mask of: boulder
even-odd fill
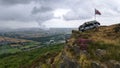
[[[114,63],[114,68],[120,68],[120,63],[116,63],[115,65]]]
[[[91,68],[101,68],[100,64],[97,62],[92,62],[91,64]]]
[[[115,60],[110,60],[107,64],[109,68],[120,68],[120,63]]]
[[[105,55],[106,54],[106,50],[98,49],[96,51],[96,55],[101,57]]]

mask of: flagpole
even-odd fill
[[[94,13],[94,20],[96,20],[96,13]],[[94,7],[94,12],[96,10]]]
[[[95,13],[94,18],[96,21],[96,15]]]

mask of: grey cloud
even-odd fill
[[[75,2],[72,2],[71,9],[72,11],[68,13],[65,15],[64,14],[64,19],[67,20],[78,20],[85,19],[89,19],[93,17],[94,17],[94,8],[98,9],[102,14],[102,17],[115,16],[119,16],[120,11],[120,7],[118,6],[120,6],[120,2],[119,2],[116,0],[108,0],[110,1],[102,0],[98,1],[94,0],[90,1],[88,0],[80,1],[76,0]]]
[[[32,11],[32,14],[43,13],[48,12],[54,10],[52,8],[48,7],[41,6],[40,8],[34,7]]]
[[[0,7],[0,9],[2,9],[0,12],[0,21],[16,21],[21,22],[19,21],[26,22],[31,21],[34,19],[30,16],[29,11],[29,9],[25,10],[27,9],[23,8],[23,6],[18,6],[20,7],[10,7],[8,8],[4,7]],[[23,11],[24,10],[26,11]]]
[[[90,16],[83,16],[77,15],[79,16],[74,17],[76,16],[71,17],[73,16],[62,16],[65,18],[63,19],[67,21],[74,20],[81,20],[90,19],[92,17]]]
[[[65,20],[81,20],[88,19],[92,18],[92,17],[94,13],[92,3],[89,1],[81,1],[77,0],[79,1],[75,2],[74,1],[74,5],[72,5],[71,11],[67,13],[67,14],[63,16]]]
[[[68,21],[71,20],[81,20],[88,19],[92,17],[93,16],[88,13],[90,12],[87,12],[87,11],[83,13],[84,12],[79,12],[72,11],[68,12],[65,16],[64,14],[63,18]]]
[[[35,1],[33,2],[39,3],[40,6],[38,6],[34,7],[31,12],[33,14],[37,14],[33,17],[35,18],[29,16],[25,14],[22,13],[28,9],[24,9],[23,12],[18,13],[10,12],[5,16],[4,14],[2,15],[1,20],[12,20],[23,21],[27,21],[36,20],[37,18],[35,17],[41,18],[39,19],[42,20],[44,19],[44,22],[46,19],[46,21],[51,19],[54,17],[52,16],[54,15],[50,15],[50,17],[48,13],[51,13],[52,14],[52,10],[53,11],[58,8],[61,8],[66,9],[66,8],[78,11],[80,10],[76,10],[79,8],[80,5],[82,8],[81,3],[82,3],[86,2],[82,0],[74,0],[76,1],[70,0],[64,0],[66,1],[62,0],[34,0]],[[0,0],[1,3],[5,5],[13,5],[14,6],[16,4],[26,4],[32,2],[30,1],[34,1],[32,0],[23,0],[25,1],[19,0]],[[70,16],[70,15],[65,15],[66,19],[68,19],[75,20],[75,17],[77,21],[77,18],[78,20],[80,16],[77,16],[77,14],[73,15],[71,15],[71,17],[70,18],[66,16]],[[46,12],[48,15],[48,16],[45,16]],[[35,6],[35,4],[33,5]],[[7,11],[9,11],[8,9]],[[39,17],[38,16],[39,14]]]
[[[44,11],[44,8],[41,9],[42,8],[36,8],[35,6],[32,12],[33,13],[41,13],[45,11],[45,12],[47,11],[51,11],[58,8],[67,9],[71,9],[72,11],[72,13],[70,12],[63,16],[65,17],[62,17],[66,20],[77,20],[89,18],[90,16],[89,15],[91,14],[88,14],[89,13],[89,9],[91,9],[91,2],[88,0],[87,1],[83,0],[38,0],[38,4],[39,2],[42,6],[47,7],[47,9],[46,7]],[[87,14],[83,14],[79,12],[81,12],[81,10],[77,10],[80,8],[84,8],[82,10],[85,10],[82,12],[86,12]],[[86,17],[83,16],[88,15]]]
[[[25,21],[23,22],[31,21],[30,17],[28,16],[26,16],[20,13],[7,13],[6,15],[2,14],[0,16],[0,20],[3,21]]]
[[[52,19],[54,17],[52,13],[46,14],[46,13],[38,18],[43,21],[44,21]]]
[[[0,0],[0,5],[10,5],[23,4],[27,4],[31,2],[32,1],[34,0]]]
[[[43,14],[39,13],[39,14],[34,16],[35,20],[39,23],[42,23],[53,18],[54,18],[53,13],[49,12],[45,12],[47,13],[41,13]]]
[[[89,19],[93,17],[94,15],[94,8],[98,9],[102,13],[101,17],[106,16],[113,16],[118,14],[119,16],[120,8],[120,2],[117,0],[108,0],[110,1],[104,0],[98,0],[100,1],[96,0],[0,0],[0,10],[1,8],[0,15],[0,21],[24,21],[22,22],[36,21],[40,23],[42,23],[49,20],[54,18],[54,16],[52,12],[53,11],[57,9],[68,9],[72,10],[63,16],[64,20],[78,20]],[[11,7],[3,7],[5,6],[9,6],[12,5]],[[16,5],[19,4],[21,5]],[[21,6],[23,7],[18,7]],[[34,4],[31,4],[32,3]],[[21,9],[22,8],[24,9]]]

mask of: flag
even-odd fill
[[[101,15],[100,11],[96,9],[95,10],[95,15]]]

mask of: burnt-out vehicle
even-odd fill
[[[90,29],[96,28],[100,26],[100,23],[98,21],[94,20],[95,21],[90,21],[86,22],[83,24],[79,26],[79,31],[83,31],[82,32],[87,30]]]

